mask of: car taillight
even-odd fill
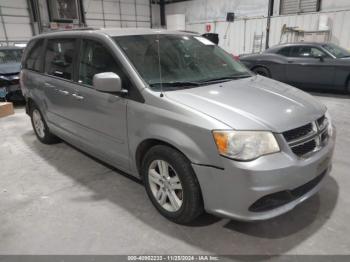
[[[233,55],[233,57],[236,61],[240,61],[240,56],[238,55],[239,56]]]

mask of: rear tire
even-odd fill
[[[267,68],[263,67],[257,67],[253,69],[253,73],[254,72],[259,75],[266,77],[271,78],[271,74],[269,70]]]
[[[54,135],[50,132],[46,123],[40,111],[37,107],[36,105],[32,105],[31,108],[30,113],[33,129],[39,141],[45,144],[54,144],[60,142],[59,138]]]
[[[148,195],[152,203],[161,214],[168,219],[176,223],[183,224],[188,224],[194,221],[197,217],[203,213],[203,205],[200,187],[190,163],[184,155],[173,148],[163,145],[158,145],[151,148],[146,154],[143,161],[141,170],[144,180],[144,184]]]

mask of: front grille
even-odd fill
[[[14,77],[19,75],[18,71],[17,73],[1,73],[0,75],[8,77]]]
[[[254,212],[263,212],[271,210],[279,207],[289,203],[301,197],[310,191],[318,185],[322,180],[327,173],[328,169],[327,169],[315,178],[307,183],[303,185],[292,190],[281,191],[279,192],[264,196],[255,202],[249,207],[249,211]]]
[[[284,136],[287,141],[288,142],[298,139],[305,136],[311,132],[313,131],[313,127],[311,123],[306,125],[305,125],[301,127],[290,130],[283,133]]]
[[[291,148],[294,154],[296,154],[298,156],[302,156],[315,150],[316,146],[316,142],[315,140],[311,140],[311,141],[295,146]]]
[[[299,157],[303,157],[311,153],[320,149],[324,145],[325,145],[328,139],[328,135],[327,130],[328,122],[326,117],[322,116],[315,121],[300,127],[284,132],[283,135],[290,147],[294,154]]]
[[[15,85],[19,84],[19,74],[17,73],[13,73],[9,74],[0,74],[1,78],[0,79],[0,87],[7,86]]]

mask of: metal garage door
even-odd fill
[[[0,0],[0,45],[8,44],[19,43],[27,42],[28,39],[33,36],[33,34],[27,1],[28,0]]]
[[[310,12],[314,12],[318,11],[319,7],[319,4],[320,0],[281,0],[280,13],[280,14],[284,15],[289,14],[293,14]]]
[[[99,27],[144,27],[151,28],[150,5],[150,0],[84,0],[83,2],[84,6],[86,22],[88,26]]]

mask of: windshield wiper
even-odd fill
[[[239,75],[224,77],[210,79],[203,81],[199,82],[202,84],[205,83],[214,83],[227,82],[227,81],[239,79],[251,77],[251,75],[247,74],[241,74],[243,75]]]
[[[202,86],[208,84],[216,83],[225,82],[238,79],[251,77],[251,75],[245,74],[241,74],[243,75],[239,75],[224,77],[209,79],[196,82],[194,81],[182,81],[166,82],[162,82],[164,83],[159,82],[148,84],[152,87],[159,87],[163,86],[163,88],[175,87],[188,88]]]
[[[160,87],[162,85],[164,87],[194,87],[199,86],[202,84],[198,82],[182,81],[177,81],[175,82],[166,82],[160,83],[162,82],[152,83],[149,85],[152,87]]]

